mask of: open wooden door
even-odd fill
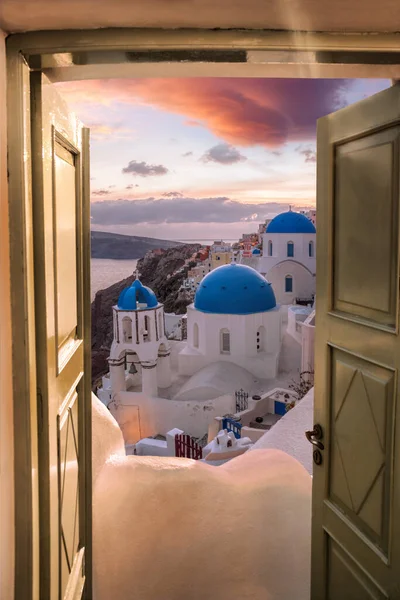
[[[47,600],[78,599],[91,596],[90,574],[91,570],[91,456],[90,305],[90,230],[89,197],[89,134],[70,112],[47,78],[40,73],[33,73],[31,77],[34,264],[38,407],[40,568],[40,597]]]
[[[313,530],[312,535],[312,600],[379,600],[400,598],[400,446],[399,389],[400,349],[399,326],[399,264],[400,86],[396,85],[376,95],[319,120],[317,143],[317,208],[318,222],[316,340],[315,423],[323,429],[314,428]]]

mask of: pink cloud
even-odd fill
[[[244,147],[258,145],[271,148],[279,146],[290,140],[306,141],[315,135],[316,120],[342,106],[343,93],[349,86],[349,80],[292,79],[203,78],[189,79],[151,79],[82,81],[58,84],[62,92],[73,104],[80,105],[89,103],[107,105],[118,102],[134,105],[144,102],[170,112],[186,116],[191,125],[200,120],[218,137],[226,142]]]

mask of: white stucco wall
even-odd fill
[[[235,392],[241,389],[250,392],[254,385],[254,376],[242,367],[232,363],[218,361],[205,367],[196,373],[187,380],[174,397],[174,400],[186,401],[201,400],[207,400],[218,397],[225,394],[229,394],[233,397]]]
[[[292,260],[284,260],[271,268],[266,275],[267,280],[271,283],[274,291],[277,303],[285,305],[291,304],[295,301],[296,297],[311,297],[315,292],[315,278],[305,266]],[[285,275],[291,275],[293,279],[293,292],[285,292]]]
[[[312,476],[313,468],[312,453],[313,447],[307,440],[305,436],[305,431],[313,429],[314,388],[308,392],[308,393],[295,407],[290,410],[267,432],[262,437],[249,451],[264,449],[278,449],[287,453],[299,461],[308,472]]]
[[[301,371],[310,371],[314,370],[314,357],[315,335],[315,311],[314,316],[309,319],[303,324],[302,329],[302,338],[301,342],[302,346]]]
[[[0,328],[0,460],[0,597],[8,600],[14,598],[14,483],[13,472],[14,464],[13,433],[13,407],[11,349],[12,344],[11,321],[9,241],[7,181],[7,145],[6,132],[7,124],[6,101],[6,72],[5,49],[5,35],[0,29],[0,221],[1,225],[0,248],[0,279],[1,283],[0,306],[1,321]]]
[[[153,436],[159,434],[164,435],[173,428],[178,428],[195,437],[203,436],[208,430],[210,424],[216,416],[232,413],[234,402],[232,395],[223,395],[217,398],[205,401],[181,401],[150,397],[144,394],[129,392],[121,392],[115,396],[114,400],[109,407],[112,414],[118,422],[122,430],[126,444],[136,443],[140,439]]]
[[[307,307],[295,305],[288,307],[288,318],[287,331],[300,345],[302,342],[302,325],[310,315],[312,311],[312,307]]]
[[[279,308],[273,309],[265,312],[246,315],[228,315],[204,313],[195,309],[191,304],[187,309],[188,326],[187,345],[179,354],[179,372],[183,375],[191,375],[206,365],[219,361],[231,362],[244,368],[257,377],[264,378],[275,378],[277,370],[277,362],[280,349],[281,337],[281,316]],[[221,332],[224,328],[230,332],[230,353],[221,353]],[[257,330],[263,326],[263,352],[257,352]],[[198,327],[198,347],[196,347],[194,336],[194,328],[196,323]]]
[[[120,428],[108,409],[104,406],[96,396],[92,393],[92,479],[94,487],[100,472],[104,465],[111,456],[125,456],[125,450],[123,437]]]
[[[262,236],[263,249],[259,264],[260,272],[264,273],[268,273],[271,268],[280,262],[289,258],[287,255],[287,246],[288,242],[293,242],[294,246],[294,254],[292,259],[303,264],[314,274],[316,271],[316,234],[272,234],[264,233]],[[314,249],[313,256],[309,257],[309,242],[313,241]],[[272,256],[268,256],[268,241],[272,242],[273,249]]]
[[[246,453],[219,467],[188,459],[128,456],[116,457],[105,464],[96,482],[93,497],[93,540],[94,596],[95,600],[105,600],[134,597],[143,600],[177,599],[189,598],[193,600],[236,598],[243,600],[308,600],[310,592],[311,479],[303,467],[291,457],[275,450],[259,450]]]

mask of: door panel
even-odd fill
[[[323,434],[322,464],[314,466],[313,493],[312,600],[400,598],[400,520],[397,508],[400,502],[400,459],[395,450],[400,444],[399,422],[396,418],[399,399],[400,342],[398,332],[399,282],[399,196],[400,86],[395,86],[370,98],[319,120],[317,142],[317,199],[318,221],[317,252],[317,291],[315,372],[315,422],[322,426]]]
[[[73,148],[67,150],[68,141],[55,132],[54,171],[54,185],[53,206],[55,227],[54,234],[56,300],[55,304],[56,314],[56,337],[58,349],[58,361],[60,366],[63,349],[76,339],[76,332],[78,324],[77,279],[76,275],[77,263],[77,238],[76,234],[77,220],[77,191],[76,187],[77,171],[79,167],[79,156],[75,153]]]
[[[332,388],[331,392],[332,410],[330,427],[332,438],[331,457],[331,470],[329,497],[364,536],[368,537],[387,557],[388,547],[388,531],[391,522],[386,516],[390,514],[391,504],[391,484],[392,480],[391,465],[393,460],[391,423],[394,417],[393,408],[394,404],[395,376],[394,372],[345,352],[332,349]]]
[[[389,597],[377,587],[376,583],[369,578],[350,557],[343,548],[342,548],[330,538],[328,538],[328,563],[329,567],[328,596],[330,600],[384,600]]]
[[[90,268],[87,241],[89,237],[88,176],[83,167],[88,165],[88,137],[82,127],[55,92],[51,83],[41,74],[33,72],[31,82],[32,87],[33,201],[35,292],[38,369],[37,378],[40,420],[38,433],[39,457],[40,549],[40,598],[77,600],[82,597],[87,572],[90,568],[90,529],[89,525],[91,496],[89,463],[91,459],[90,436],[90,324],[88,319],[90,298]],[[87,586],[87,597],[92,597]]]
[[[398,154],[400,127],[397,126],[347,142],[343,142],[335,148],[335,174],[336,184],[334,200],[335,223],[334,228],[334,309],[395,327],[396,323],[397,274],[398,266],[398,183],[393,177],[393,162]],[[365,214],[371,214],[374,218],[364,219]],[[379,206],[375,203],[379,197]],[[359,227],[360,219],[364,223]]]

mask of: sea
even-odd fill
[[[104,289],[115,283],[124,279],[133,274],[136,269],[137,259],[124,260],[106,259],[92,258],[91,261],[91,296],[92,302],[97,291]],[[198,243],[202,245],[211,245],[215,239],[183,239],[179,242],[188,243]],[[223,239],[230,244],[238,240]]]
[[[137,259],[122,260],[91,258],[91,299],[93,300],[97,291],[104,289],[115,283],[124,279],[133,274],[136,269]]]

